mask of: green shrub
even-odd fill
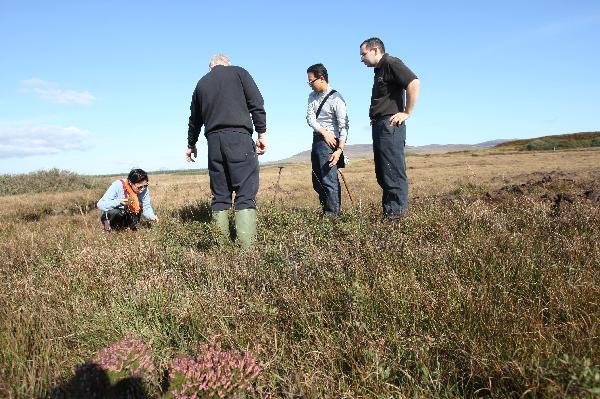
[[[555,145],[555,142],[549,140],[539,139],[535,139],[537,140],[533,140],[527,144],[526,148],[530,151],[550,150],[554,149]]]
[[[545,138],[535,139],[531,141],[526,145],[526,149],[530,151],[556,150],[559,149],[584,148],[594,146],[600,146],[600,137],[592,139],[581,139],[577,140]]]
[[[54,168],[54,169],[38,171],[26,174],[21,174],[9,175],[11,174],[0,175],[0,196],[9,195],[48,192],[57,192],[72,191],[97,187],[98,185],[92,178],[80,175],[69,171],[61,170]]]

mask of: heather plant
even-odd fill
[[[129,377],[152,379],[152,376],[155,371],[155,367],[152,361],[152,355],[151,348],[146,344],[140,340],[131,337],[127,337],[101,350],[92,361],[107,372],[110,383],[114,384],[120,380]]]
[[[168,381],[162,381],[170,388],[163,395],[156,391],[156,397],[181,399],[220,398],[232,398],[243,397],[248,393],[255,392],[252,385],[263,369],[250,351],[223,350],[219,337],[214,337],[207,343],[198,344],[193,356],[179,356],[171,360],[168,369]],[[153,354],[150,346],[138,339],[128,336],[99,351],[91,361],[75,367],[75,376],[68,385],[56,389],[53,397],[102,397],[106,396],[119,398],[121,394],[134,391],[143,397],[149,397],[144,388],[156,380],[157,370],[152,360]]]
[[[199,345],[196,355],[175,358],[171,363],[169,372],[170,380],[170,393],[166,398],[185,399],[218,398],[237,398],[242,397],[247,393],[253,392],[252,383],[262,371],[262,367],[250,352],[241,353],[234,350],[227,351],[222,349],[221,343],[218,338],[214,338],[208,343]]]
[[[99,351],[92,360],[76,367],[74,375],[70,380],[52,390],[51,397],[55,399],[79,398],[83,399],[128,398],[148,399],[147,384],[154,379],[155,368],[151,358],[151,348],[141,341],[128,336]]]

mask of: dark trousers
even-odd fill
[[[136,214],[132,213],[120,208],[114,208],[107,211],[103,211],[100,218],[101,222],[108,220],[112,229],[121,229],[130,228],[134,230],[138,228],[140,224],[140,214]]]
[[[329,216],[336,216],[339,214],[341,205],[341,188],[337,173],[337,166],[329,167],[329,159],[334,150],[327,144],[321,135],[314,135],[313,139],[311,155],[312,173],[312,182],[314,190],[317,192],[324,215]]]
[[[234,206],[236,210],[251,209],[256,209],[256,196],[259,184],[259,167],[255,144],[250,134],[227,131],[229,132],[214,132],[207,135],[208,151],[208,165],[211,189],[213,196],[211,207],[213,211],[220,211],[230,209],[232,205],[232,195],[235,191],[235,201]]]
[[[401,215],[407,210],[408,204],[408,184],[406,172],[405,157],[405,151],[406,127],[403,123],[399,126],[392,126],[389,121],[389,117],[383,117],[373,121],[372,128],[372,132],[374,159],[377,182],[383,190],[382,199],[382,204],[384,217],[393,218]]]

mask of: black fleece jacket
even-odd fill
[[[201,127],[205,126],[205,135],[220,131],[236,131],[249,134],[253,134],[253,126],[258,133],[266,133],[266,115],[263,98],[251,75],[243,68],[236,66],[227,66],[217,65],[208,73],[200,79],[193,93],[190,109],[190,114],[188,132],[188,146],[193,147],[197,142]]]

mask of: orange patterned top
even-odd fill
[[[137,214],[140,212],[141,208],[138,196],[133,190],[127,179],[123,179],[121,180],[125,193],[126,199],[128,199],[128,207],[130,212]]]

